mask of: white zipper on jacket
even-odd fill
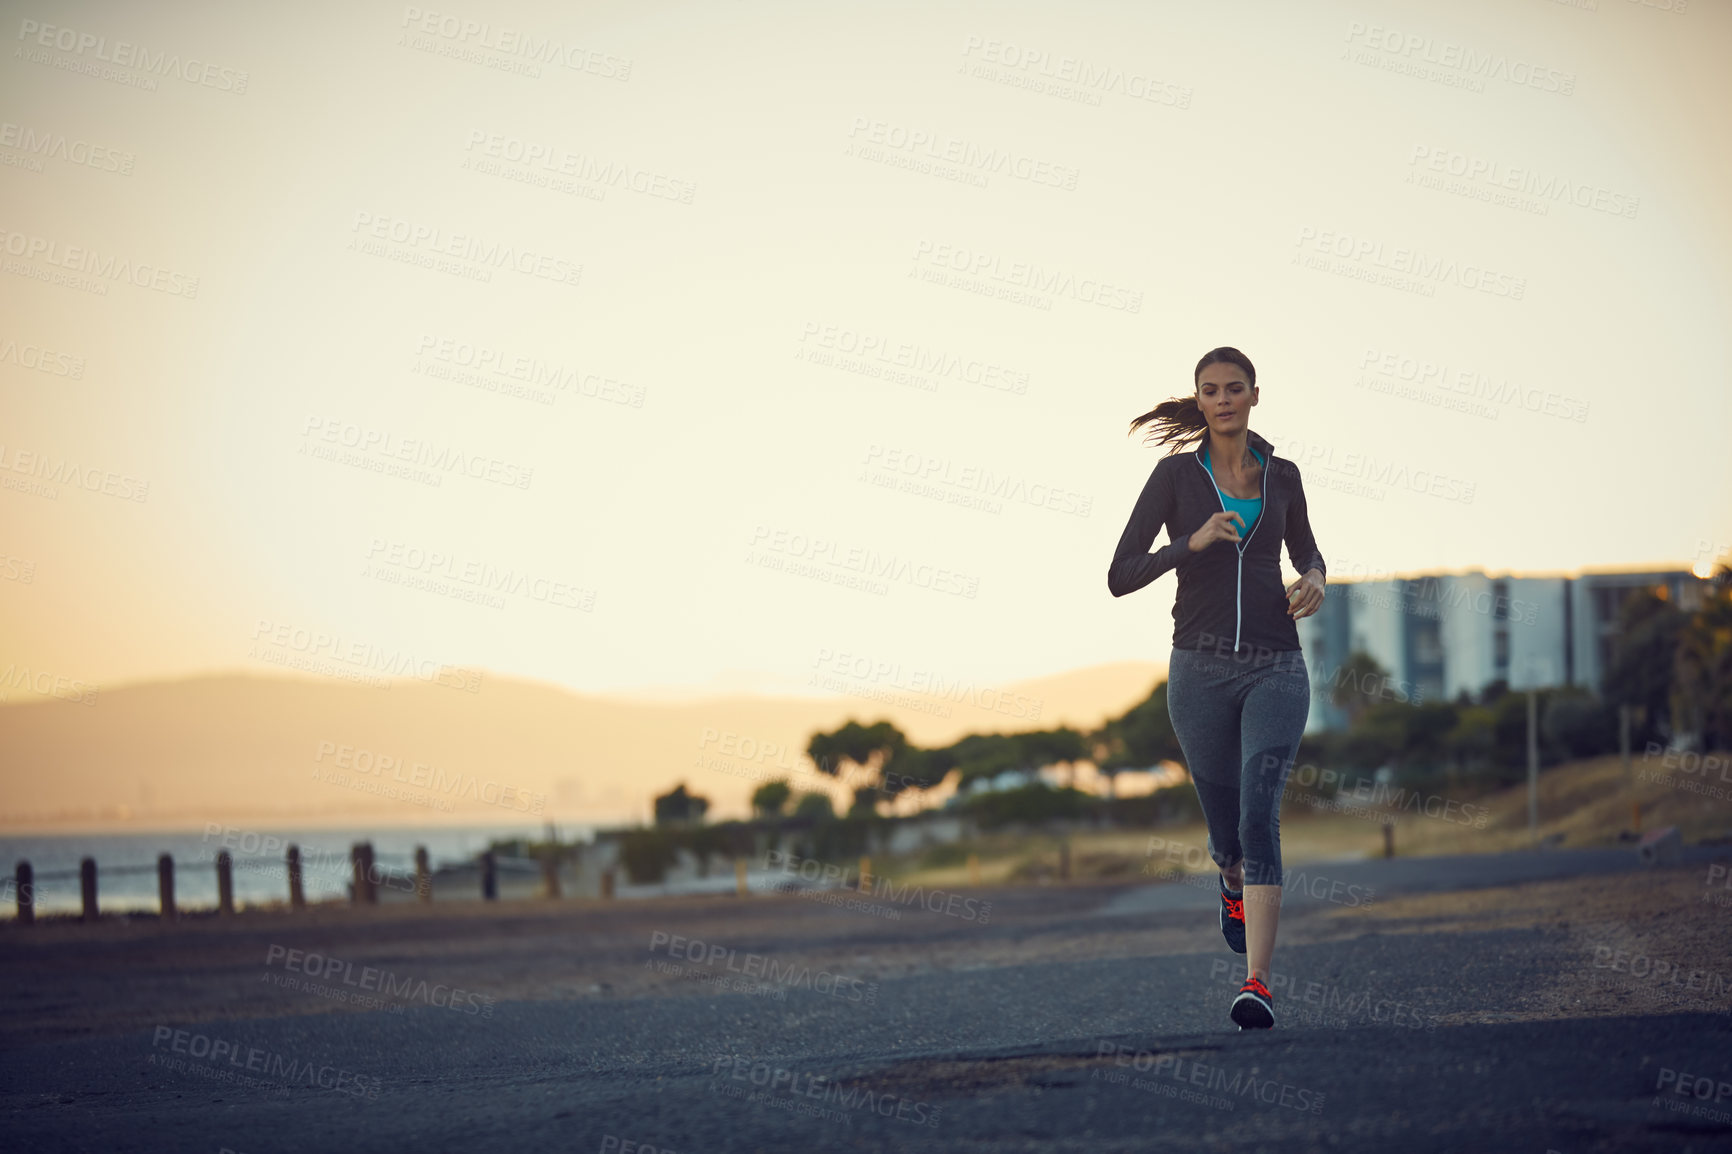
[[[1262,513],[1266,510],[1267,495],[1266,490],[1269,467],[1267,457],[1263,463],[1260,485],[1260,501],[1259,514],[1246,537],[1236,546],[1237,564],[1235,598],[1235,654],[1239,645],[1242,626],[1242,568],[1244,551],[1256,530],[1263,521]],[[1203,463],[1202,456],[1205,447],[1199,447],[1194,458],[1209,478],[1216,493],[1223,512],[1227,511],[1219,486],[1208,466]]]

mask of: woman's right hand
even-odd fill
[[[1243,520],[1237,512],[1223,511],[1213,515],[1189,537],[1189,549],[1193,552],[1199,552],[1219,539],[1237,542],[1241,539],[1239,530],[1244,524]]]

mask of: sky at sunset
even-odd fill
[[[859,4],[743,3],[150,5],[8,4],[0,76],[0,660],[7,702],[222,671],[445,682],[494,673],[601,695],[829,694],[821,673],[900,683],[934,676],[1002,685],[1114,661],[1166,661],[1172,578],[1116,601],[1105,585],[1114,546],[1158,452],[1125,435],[1129,419],[1190,388],[1192,366],[1211,346],[1237,345],[1257,364],[1261,397],[1250,424],[1303,469],[1316,539],[1335,577],[1471,568],[1522,572],[1701,563],[1732,551],[1728,321],[1732,259],[1732,5],[1496,0],[1457,3]]]

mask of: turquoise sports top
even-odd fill
[[[1237,513],[1244,520],[1244,527],[1240,532],[1241,543],[1248,537],[1260,513],[1263,498],[1242,499],[1226,494],[1224,490],[1220,490],[1220,497],[1227,511]],[[1213,476],[1213,471],[1210,465],[1207,447],[1203,451],[1203,462]],[[1264,458],[1253,449],[1249,450],[1260,464],[1265,464]]]

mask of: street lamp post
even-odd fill
[[[1535,690],[1530,683],[1527,693],[1527,734],[1528,822],[1531,844],[1537,848],[1538,844],[1538,753],[1537,730],[1537,703]]]
[[[1537,848],[1539,844],[1538,825],[1538,792],[1539,770],[1537,690],[1539,681],[1550,679],[1551,661],[1545,656],[1529,655],[1526,662],[1528,672],[1527,705],[1528,825],[1531,845]]]

